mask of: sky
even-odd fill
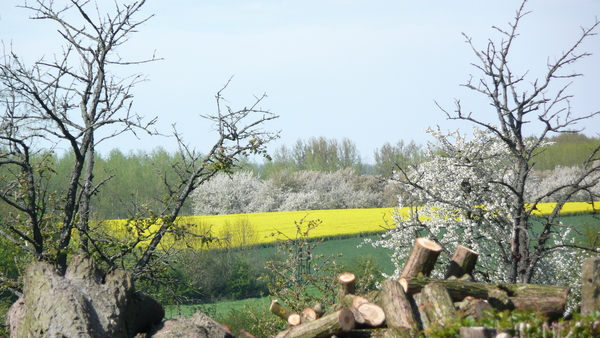
[[[365,163],[373,162],[373,152],[387,142],[403,141],[424,144],[433,139],[423,130],[439,125],[442,130],[470,132],[470,123],[447,120],[440,107],[453,112],[455,99],[460,100],[463,109],[486,121],[492,121],[494,111],[484,97],[460,85],[481,75],[473,65],[478,60],[462,34],[467,34],[478,49],[486,48],[488,39],[498,42],[502,37],[492,26],[508,29],[521,0],[274,0],[270,1],[214,0],[147,0],[139,17],[155,15],[117,52],[127,60],[148,59],[154,54],[163,60],[118,70],[124,74],[143,73],[148,79],[134,88],[133,110],[149,119],[157,117],[159,132],[170,134],[174,123],[187,143],[201,151],[209,149],[216,137],[213,125],[199,116],[216,112],[215,95],[233,75],[232,81],[223,94],[233,109],[240,109],[253,103],[255,96],[268,95],[260,107],[281,116],[265,125],[265,129],[281,131],[281,138],[269,146],[271,152],[282,145],[291,146],[299,139],[323,136],[332,139],[348,138],[354,141]],[[530,12],[522,21],[510,63],[514,73],[529,71],[526,78],[530,83],[545,74],[547,61],[556,58],[579,38],[582,27],[590,27],[600,14],[600,0],[531,0],[525,7]],[[1,0],[0,5],[0,37],[5,52],[12,50],[30,64],[44,55],[47,59],[60,51],[61,40],[55,24],[47,20],[29,20],[29,10],[15,7],[23,0]],[[593,54],[572,66],[567,71],[585,74],[569,86],[568,93],[573,95],[570,109],[578,116],[600,110],[600,36],[592,36],[580,48]],[[99,151],[105,154],[116,147],[122,151],[151,150],[159,146],[169,150],[176,150],[175,139],[167,137],[147,137],[138,133],[139,139],[132,135],[124,135],[99,145]],[[600,132],[600,116],[581,125],[587,134],[597,136]],[[540,127],[533,122],[525,133],[534,134]],[[566,80],[551,89],[550,94],[561,86],[572,80]],[[112,4],[106,0],[98,0],[101,5]]]

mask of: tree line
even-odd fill
[[[412,141],[387,142],[373,151],[374,163],[364,163],[355,143],[347,138],[340,141],[323,137],[315,137],[304,140],[299,140],[291,147],[283,145],[273,150],[271,158],[260,163],[241,158],[234,173],[219,175],[211,182],[207,182],[194,194],[194,198],[183,203],[181,215],[221,214],[275,211],[350,208],[395,207],[400,189],[391,179],[398,169],[416,165],[424,161],[424,147]],[[159,147],[149,151],[132,151],[124,153],[118,149],[96,156],[97,177],[105,181],[102,188],[91,199],[92,218],[96,220],[129,218],[148,210],[159,210],[169,192],[164,182],[171,184],[177,179],[174,169],[183,155],[179,152],[171,152]],[[548,139],[551,144],[541,148],[533,160],[535,172],[534,176],[537,187],[544,180],[549,184],[556,181],[555,168],[561,168],[562,172],[572,171],[589,156],[589,151],[600,144],[600,138],[574,132],[557,135]],[[54,173],[48,181],[48,191],[58,195],[64,194],[75,158],[71,152],[40,154],[38,161],[45,160],[48,166],[52,166]],[[2,204],[0,208],[7,209],[7,204]]]

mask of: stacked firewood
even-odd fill
[[[421,330],[425,330],[431,325],[445,325],[449,322],[468,316],[477,318],[483,316],[490,309],[532,309],[545,315],[550,319],[556,319],[564,314],[569,288],[561,286],[523,284],[483,283],[474,281],[472,274],[479,254],[463,246],[459,246],[452,258],[444,279],[434,279],[429,277],[442,250],[441,246],[431,240],[421,238],[417,239],[404,267],[399,280],[388,279],[383,282],[379,290],[366,295],[355,295],[355,276],[350,273],[343,273],[337,277],[340,287],[338,303],[325,311],[319,305],[305,309],[300,313],[292,313],[275,299],[272,303],[270,311],[288,322],[290,327],[278,334],[275,338],[304,338],[341,336],[348,337],[376,337],[393,338],[416,337]],[[489,336],[487,332],[467,329],[461,336],[476,338]]]

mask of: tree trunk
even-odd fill
[[[414,334],[419,331],[417,321],[412,310],[410,302],[400,284],[394,280],[388,279],[383,282],[381,289],[378,295],[378,303],[385,313],[387,325],[390,328],[394,328],[407,330]]]
[[[346,308],[344,308],[334,313],[323,317],[311,322],[304,323],[300,325],[291,327],[288,329],[280,332],[275,338],[324,338],[350,331],[354,328],[355,324],[354,317],[351,311]]]
[[[582,275],[581,314],[585,316],[600,310],[600,257],[593,257],[585,260],[582,270]]]
[[[446,288],[441,283],[431,283],[424,287],[421,293],[425,313],[430,324],[434,322],[442,326],[451,321],[456,320],[457,314],[451,297]]]
[[[442,250],[441,246],[433,241],[425,238],[417,238],[410,254],[406,262],[400,277],[408,278],[417,276],[420,272],[425,276],[429,276],[434,267],[438,257]]]
[[[474,270],[479,254],[472,250],[461,245],[459,245],[456,250],[450,262],[450,266],[448,268],[445,277],[447,279],[452,276],[459,278],[466,274],[470,275],[472,278],[472,271]]]

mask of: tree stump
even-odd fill
[[[585,316],[600,310],[600,257],[593,257],[585,260],[582,270],[582,275],[581,314]]]
[[[410,254],[406,262],[403,270],[400,276],[405,278],[417,276],[420,272],[425,276],[429,276],[434,267],[438,257],[442,250],[442,247],[434,241],[424,238],[417,238],[415,242]]]

